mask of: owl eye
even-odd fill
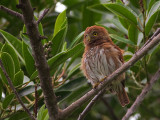
[[[95,32],[94,31],[93,36],[97,36],[97,32]]]

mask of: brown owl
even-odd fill
[[[87,27],[84,34],[84,39],[85,49],[82,60],[82,69],[86,77],[91,83],[94,89],[101,81],[105,80],[103,79],[108,76],[121,66],[124,62],[123,58],[122,51],[119,47],[114,44],[109,36],[109,35],[106,29],[102,27],[98,26],[90,26],[92,27]],[[124,73],[119,76],[109,85],[110,87],[110,91],[112,92],[116,92],[117,95],[119,99],[121,105],[124,106],[128,104],[129,104],[129,99],[127,94],[124,88],[125,86],[125,73]]]

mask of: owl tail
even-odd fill
[[[119,87],[118,90],[117,92],[116,90],[117,95],[121,105],[123,106],[121,107],[123,107],[128,104],[130,103],[128,102],[130,102],[127,94],[123,86],[121,85],[117,86]]]

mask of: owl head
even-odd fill
[[[84,34],[84,44],[86,45],[93,46],[91,45],[101,44],[105,42],[110,42],[111,40],[107,31],[104,27],[102,27],[94,25],[95,26],[87,27]]]

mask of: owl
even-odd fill
[[[121,49],[113,43],[106,29],[102,27],[98,26],[90,26],[92,27],[87,27],[84,34],[84,40],[83,40],[85,47],[85,49],[82,60],[82,64],[81,68],[84,74],[90,83],[92,84],[93,88],[96,88],[104,79],[105,78],[111,74],[117,69],[121,66],[122,66],[124,62],[123,57],[123,53]],[[117,95],[121,105],[124,106],[128,104],[129,104],[129,99],[127,94],[124,88],[125,88],[125,73],[120,74],[115,80],[108,85],[109,89],[111,92],[115,92]]]

